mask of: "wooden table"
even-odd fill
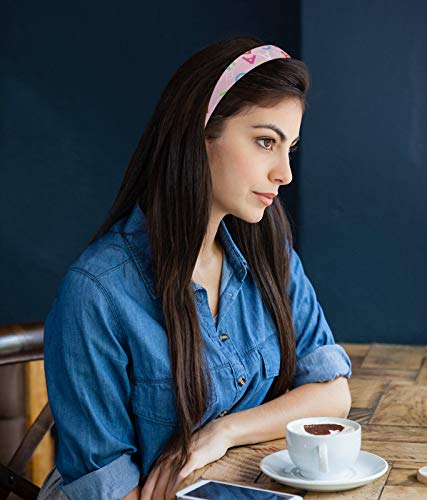
[[[362,450],[377,454],[385,459],[389,465],[388,471],[380,478],[364,486],[341,492],[326,492],[320,493],[294,489],[279,483],[262,473],[259,467],[260,460],[267,455],[287,448],[285,439],[232,448],[221,459],[198,470],[188,477],[182,487],[189,485],[199,479],[213,479],[232,482],[244,485],[259,485],[266,488],[300,495],[308,500],[332,498],[396,500],[394,499],[416,500],[427,499],[427,485],[416,480],[416,473],[419,467],[427,465],[427,347],[384,344],[359,344],[341,343],[351,359],[353,367],[353,374],[349,382],[352,395],[352,407],[348,418],[359,422],[362,427]]]

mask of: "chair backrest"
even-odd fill
[[[36,499],[40,489],[37,485],[23,477],[25,469],[38,445],[54,423],[49,404],[47,402],[35,421],[31,425],[8,464],[0,464],[0,500],[6,499],[12,491],[25,500]],[[43,360],[43,323],[27,323],[14,325],[0,326],[0,366],[39,360]]]
[[[0,366],[43,359],[43,343],[44,323],[27,323],[25,324],[19,324],[0,326]]]

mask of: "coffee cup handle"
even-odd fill
[[[328,458],[327,447],[325,443],[321,443],[317,448],[320,466],[320,472],[325,473],[329,472],[328,462]]]

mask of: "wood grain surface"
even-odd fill
[[[416,477],[417,470],[421,467],[427,465],[427,347],[386,344],[362,344],[340,343],[352,360],[353,374],[349,382],[352,398],[352,407],[348,418],[356,421],[362,425],[362,450],[377,454],[385,459],[389,465],[389,469],[383,476],[368,484],[357,488],[341,492],[315,492],[295,489],[279,483],[262,473],[259,467],[260,461],[267,455],[287,448],[285,439],[252,445],[232,448],[219,460],[196,471],[188,477],[181,487],[187,486],[200,479],[213,479],[245,485],[261,486],[268,489],[297,494],[308,500],[336,498],[359,500],[413,500],[427,499],[427,485],[418,481]]]

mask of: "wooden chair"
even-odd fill
[[[49,403],[46,404],[30,427],[7,465],[0,464],[0,500],[7,499],[11,492],[26,500],[36,499],[40,488],[24,477],[25,470],[35,450],[43,438],[50,430],[54,422]],[[29,323],[24,324],[0,326],[0,366],[39,360],[43,360],[43,323]]]

